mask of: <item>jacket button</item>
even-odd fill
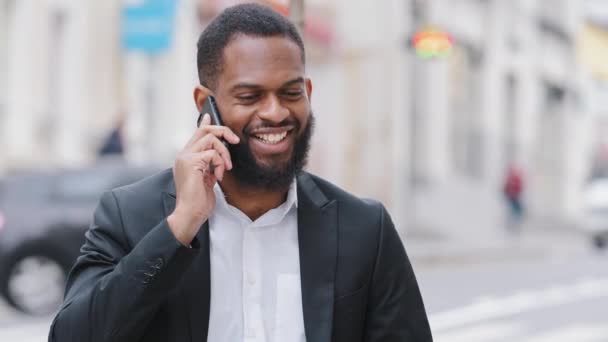
[[[159,257],[160,258],[157,258],[155,265],[153,267],[159,270],[163,267],[164,263],[163,259]]]

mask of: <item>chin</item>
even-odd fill
[[[282,157],[272,158],[256,159],[256,163],[260,168],[271,171],[281,170],[285,170],[289,164],[290,160],[290,156],[285,157],[281,156]]]

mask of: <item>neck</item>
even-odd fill
[[[270,191],[263,189],[251,187],[246,187],[238,183],[231,174],[228,172],[224,174],[224,179],[220,184],[228,203],[237,208],[248,216],[253,221],[254,221],[268,211],[279,206],[286,200],[289,188],[282,190],[276,190]]]

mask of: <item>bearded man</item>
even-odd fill
[[[378,202],[362,200],[303,170],[315,121],[310,106],[312,82],[305,74],[305,47],[295,27],[285,17],[262,5],[244,4],[227,9],[210,23],[199,38],[197,58],[200,83],[194,91],[194,100],[200,112],[210,96],[214,97],[224,125],[214,125],[206,112],[198,128],[176,158],[173,168],[134,184],[103,194],[79,257],[69,277],[65,300],[51,328],[49,341],[66,342],[100,341],[125,342],[144,341],[199,342],[272,341],[277,342],[432,341],[430,330],[417,282],[402,244],[386,209]]]

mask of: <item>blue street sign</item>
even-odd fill
[[[128,51],[140,51],[152,54],[162,52],[170,48],[174,31],[176,9],[178,0],[129,0],[123,10],[122,41],[123,47]]]

